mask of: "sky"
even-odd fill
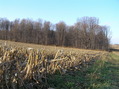
[[[102,25],[106,25],[110,27],[110,30],[111,44],[119,44],[119,0],[0,0],[0,18],[6,18],[12,21],[18,18],[22,19],[25,18],[29,18],[34,20],[41,19],[49,21],[53,23],[54,24],[60,22],[58,21],[63,21],[68,25],[74,25],[72,24],[76,23],[77,19],[85,16],[92,17],[97,17],[99,20],[99,24]]]

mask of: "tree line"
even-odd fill
[[[70,26],[66,24],[66,23],[62,21],[58,23],[54,24],[48,21],[44,21],[40,19],[36,21],[29,19],[25,19],[19,20],[21,19],[16,19],[13,21],[9,21],[8,19],[4,18],[0,18],[0,39],[5,40],[17,41],[20,42],[33,43],[45,45],[52,45],[63,46],[80,48],[89,49],[98,49],[107,50],[109,46],[110,39],[109,38],[109,27],[105,26],[103,26],[99,25],[99,19],[98,19],[95,17],[83,17],[79,19],[78,19],[76,23],[75,24]]]

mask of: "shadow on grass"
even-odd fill
[[[111,55],[107,58],[109,59],[102,60],[98,60],[94,63],[93,64],[88,66],[89,67],[84,67],[80,70],[74,70],[76,71],[72,70],[74,71],[71,70],[66,73],[67,74],[61,75],[58,73],[57,73],[53,75],[49,75],[48,78],[48,86],[51,87],[55,88],[56,89],[119,89],[119,57],[113,54],[109,54]]]

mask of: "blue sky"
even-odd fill
[[[17,18],[23,19],[21,18],[30,18],[34,20],[36,20],[40,18],[44,20],[45,20],[49,21],[53,23],[58,23],[56,22],[62,21],[66,22],[67,25],[73,25],[77,20],[77,18],[80,18],[86,16],[92,17],[96,17],[99,18],[100,25],[105,25],[110,26],[111,34],[111,43],[116,44],[118,43],[119,45],[119,0],[0,0],[0,16],[1,18],[5,17],[10,20],[13,20]]]

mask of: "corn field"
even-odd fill
[[[96,59],[102,59],[102,57],[106,57],[107,53],[107,52],[86,50],[72,49],[60,49],[56,47],[52,48],[40,48],[34,49],[36,48],[18,47],[9,45],[1,45],[0,48],[0,89],[46,89],[50,86],[47,86],[47,79],[48,79],[47,75],[57,73],[55,72],[59,72],[62,75],[66,73],[67,73],[67,71],[72,69],[75,70],[80,70],[84,65],[87,66],[91,63],[90,62]]]

